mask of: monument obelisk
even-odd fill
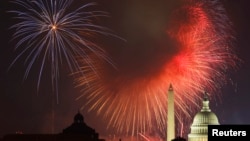
[[[167,109],[168,107],[167,112],[167,138],[166,138],[167,140],[165,141],[170,141],[175,138],[175,121],[174,106],[174,93],[173,88],[171,83],[168,90],[168,105]]]

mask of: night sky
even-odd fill
[[[73,117],[78,111],[85,101],[80,101],[74,100],[80,95],[80,90],[74,86],[74,82],[68,74],[69,69],[60,69],[59,88],[59,101],[57,104],[55,92],[53,94],[49,76],[45,75],[41,83],[40,88],[37,92],[36,86],[37,80],[37,73],[31,73],[27,79],[23,81],[23,76],[25,68],[22,62],[23,60],[19,61],[8,71],[9,66],[17,54],[14,50],[15,43],[11,41],[13,31],[8,28],[14,23],[10,16],[6,11],[12,8],[7,0],[0,0],[0,32],[1,36],[0,45],[0,111],[0,136],[9,133],[14,133],[21,130],[24,133],[58,133],[73,122]],[[211,102],[211,108],[217,115],[221,124],[250,124],[250,114],[249,110],[250,104],[250,90],[249,86],[250,82],[250,60],[249,56],[250,50],[250,4],[249,0],[222,0],[223,3],[233,24],[233,28],[235,32],[235,52],[242,61],[236,71],[229,72],[228,76],[232,83],[229,83],[221,88],[221,98],[212,98]],[[133,40],[133,47],[138,44],[142,46],[148,45],[149,47],[154,44],[154,40],[149,40],[157,37],[158,31],[162,25],[159,23],[159,28],[144,30],[147,26],[156,24],[148,22],[161,19],[161,13],[166,13],[178,6],[178,2],[171,0],[161,0],[156,3],[147,1],[139,0],[135,2],[124,0],[119,1],[115,0],[109,0],[107,1],[97,1],[101,9],[109,12],[112,17],[104,23],[111,27],[120,35],[124,37],[128,40]],[[87,112],[87,109],[82,111],[86,123],[100,133],[101,136],[107,136],[113,134],[112,129],[108,130],[105,127],[105,122],[100,116],[96,116],[95,112]],[[139,59],[130,66],[139,64],[146,65],[142,55],[154,55],[150,49],[141,50],[141,48],[134,48],[130,53],[131,56],[137,56]],[[143,10],[151,10],[160,17],[146,17]],[[124,11],[128,10],[130,7],[135,14],[130,14],[131,17],[124,17]],[[36,63],[32,72],[37,72]],[[141,20],[137,18],[136,14],[141,15]],[[162,23],[169,19],[162,18]],[[47,69],[44,74],[50,73]],[[113,53],[117,53],[117,49]]]

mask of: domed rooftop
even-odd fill
[[[194,118],[192,126],[195,125],[205,125],[203,124],[208,125],[217,125],[219,124],[217,116],[216,117],[215,113],[211,112],[200,112],[196,114]]]
[[[81,113],[79,111],[74,117],[74,122],[77,123],[83,123],[84,119]]]
[[[83,135],[86,139],[86,141],[99,141],[99,134],[95,131],[96,130],[90,127],[84,122],[84,118],[82,114],[78,111],[78,112],[74,117],[74,121],[71,125],[64,129],[63,130],[63,134],[78,135]]]
[[[197,113],[194,118],[192,126],[198,125],[196,126],[205,125],[218,125],[219,123],[217,116],[216,117],[215,113],[211,112],[211,111],[209,107],[209,101],[207,95],[208,94],[205,94],[203,102],[203,106],[200,112]]]
[[[207,95],[207,93],[206,92],[203,101],[203,105],[201,111],[196,114],[194,118],[193,122],[191,126],[191,133],[188,135],[189,141],[196,140],[199,138],[199,139],[203,140],[207,140],[208,129],[208,125],[219,125],[219,122],[217,117],[215,113],[211,112],[211,109],[209,107],[209,101]]]

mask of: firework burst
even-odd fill
[[[225,8],[216,0],[214,1],[188,1],[180,7],[174,11],[169,23],[165,31],[166,38],[172,41],[171,47],[166,46],[161,48],[165,48],[164,53],[160,52],[161,56],[156,56],[151,60],[147,61],[147,66],[140,65],[129,65],[119,60],[117,63],[118,71],[113,70],[103,62],[94,63],[97,69],[95,73],[90,71],[86,72],[89,68],[84,68],[86,74],[84,78],[78,77],[76,80],[78,87],[85,88],[91,83],[93,87],[84,90],[84,94],[78,98],[85,97],[88,101],[86,104],[89,109],[97,112],[97,114],[102,115],[109,120],[109,127],[116,128],[118,132],[135,134],[149,132],[153,130],[159,131],[165,135],[167,103],[167,91],[170,84],[173,85],[175,94],[176,116],[179,120],[183,120],[182,116],[188,117],[194,112],[193,110],[197,102],[203,95],[204,90],[208,91],[212,94],[219,90],[227,81],[227,72],[231,69],[236,68],[236,62],[237,58],[233,51],[233,47],[231,43],[234,39],[232,34],[230,21],[226,15]],[[174,48],[171,50],[167,49]]]
[[[104,27],[97,24],[97,20],[101,17],[108,17],[107,13],[103,11],[96,11],[95,8],[96,3],[88,3],[76,8],[72,11],[73,0],[16,0],[12,2],[18,6],[17,10],[9,11],[15,14],[18,22],[10,28],[15,29],[14,39],[18,40],[16,46],[16,50],[20,52],[11,65],[11,66],[19,59],[23,56],[26,56],[25,63],[27,67],[24,78],[28,76],[32,67],[36,62],[40,62],[40,66],[37,87],[39,87],[43,72],[48,62],[50,63],[51,73],[51,78],[53,86],[57,92],[59,73],[59,66],[66,63],[71,72],[79,71],[80,68],[76,58],[88,58],[88,53],[93,53],[99,57],[111,63],[111,61],[107,56],[104,50],[93,41],[97,35],[115,36],[111,31]],[[90,63],[88,65],[92,66]]]

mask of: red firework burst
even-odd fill
[[[135,134],[147,132],[156,129],[165,134],[166,121],[167,101],[167,91],[170,83],[173,84],[175,95],[176,115],[179,120],[180,115],[184,113],[188,117],[196,105],[196,100],[200,100],[203,95],[200,96],[204,90],[208,91],[212,94],[222,86],[227,81],[226,76],[226,72],[231,69],[236,67],[235,62],[237,59],[229,42],[233,40],[231,30],[231,26],[229,20],[226,16],[222,6],[217,1],[195,2],[192,1],[182,6],[174,12],[169,25],[165,31],[165,37],[171,40],[171,44],[161,47],[162,52],[154,54],[152,58],[147,60],[141,64],[137,62],[132,64],[126,64],[120,60],[116,60],[118,71],[112,69],[109,65],[99,60],[93,63],[96,69],[94,72],[83,62],[83,72],[86,76],[75,79],[79,87],[86,88],[82,96],[88,100],[86,104],[89,109],[97,112],[97,114],[102,115],[109,120],[109,127],[114,127],[118,132]],[[126,59],[129,59],[129,54]],[[154,53],[148,53],[151,55]]]

